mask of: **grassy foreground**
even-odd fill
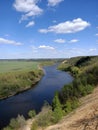
[[[0,99],[2,99],[16,94],[20,92],[28,89],[38,82],[41,78],[43,74],[43,70],[42,72],[41,67],[39,70],[39,62],[31,61],[15,61],[11,60],[13,61],[0,61]]]

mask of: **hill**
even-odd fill
[[[63,118],[58,124],[51,126],[45,129],[46,130],[98,130],[98,87],[96,87],[92,94],[87,95],[87,96],[80,99],[81,105],[81,106],[68,115]]]

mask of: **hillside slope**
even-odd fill
[[[73,112],[69,114],[69,115],[65,117],[57,124],[49,127],[44,130],[98,130],[98,87],[96,88],[95,89],[92,94],[87,95],[87,96],[80,99],[81,105],[80,107]]]
[[[86,96],[80,99],[81,105],[80,107],[79,107],[71,113],[63,118],[58,124],[50,126],[46,128],[41,128],[37,130],[98,130],[98,87],[96,87],[93,92],[93,93]],[[25,126],[19,129],[20,130],[31,130],[31,127],[33,120],[27,120],[27,122]]]

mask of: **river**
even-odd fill
[[[0,129],[7,125],[8,125],[9,122],[11,118],[13,118],[17,117],[18,114],[22,115],[26,118],[28,117],[27,114],[29,110],[34,109],[38,112],[40,111],[42,106],[43,106],[44,102],[44,101],[48,101],[51,104],[54,94],[56,91],[60,91],[61,89],[64,85],[69,83],[72,82],[73,78],[69,73],[58,70],[57,69],[57,65],[54,65],[50,66],[44,67],[45,74],[38,84],[36,85],[31,89],[19,94],[6,99],[0,101]]]

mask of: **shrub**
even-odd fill
[[[28,114],[29,117],[32,118],[36,116],[36,111],[34,110],[30,110]]]
[[[17,115],[19,116],[15,119],[16,118],[11,119],[10,123],[8,127],[4,128],[4,130],[16,130],[22,127],[26,124],[25,118],[23,116]]]
[[[87,86],[86,84],[85,91],[88,93],[86,94],[90,94],[93,90],[94,86],[93,88],[93,85],[88,84]]]
[[[80,69],[77,67],[71,67],[71,72],[76,78],[80,73]]]
[[[72,107],[71,100],[67,100],[65,106],[65,112],[68,113],[71,111],[72,111]]]
[[[52,122],[53,114],[52,109],[49,105],[49,104],[46,105],[45,103],[45,106],[43,106],[42,110],[38,116],[37,117],[36,121],[39,127],[45,127],[51,124],[52,124]]]
[[[54,98],[53,101],[52,105],[53,107],[53,122],[56,123],[62,118],[63,114],[62,108],[58,95],[58,93],[56,93]]]

